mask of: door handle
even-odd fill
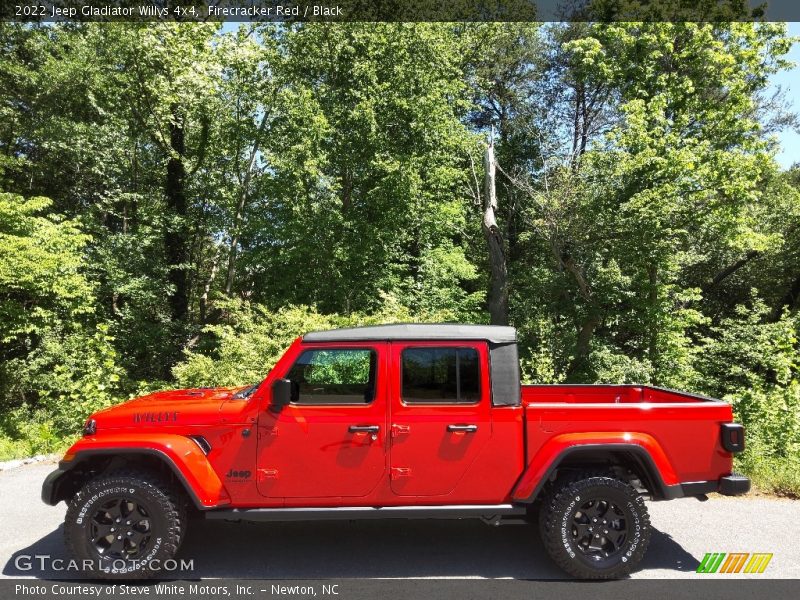
[[[472,433],[477,431],[478,426],[474,424],[451,424],[447,426],[447,432],[459,432]]]
[[[348,429],[349,433],[367,433],[376,434],[380,431],[380,426],[376,425],[350,425]]]

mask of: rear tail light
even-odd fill
[[[727,451],[733,453],[742,452],[745,448],[745,431],[742,425],[734,423],[727,423],[722,425],[721,430],[721,440],[723,448]]]

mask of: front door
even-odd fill
[[[262,411],[259,422],[257,485],[260,493],[268,497],[295,498],[361,497],[367,495],[384,480],[386,469],[386,391],[384,365],[387,345],[378,343],[370,344],[343,344],[339,346],[304,344],[293,364],[286,372],[277,376],[292,380],[292,402],[276,413],[269,409]]]
[[[404,342],[391,344],[392,372],[396,374],[392,382],[391,416],[390,483],[392,491],[398,496],[444,496],[450,494],[465,474],[491,436],[491,422],[487,348],[484,342],[468,342],[456,344],[445,344],[433,342]]]

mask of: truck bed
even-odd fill
[[[529,462],[542,453],[556,450],[560,445],[559,440],[564,440],[565,448],[569,443],[569,434],[586,434],[593,431],[601,440],[603,432],[626,432],[632,443],[644,445],[654,439],[659,452],[663,452],[669,466],[664,477],[666,485],[711,479],[730,474],[732,457],[721,446],[720,426],[732,420],[732,409],[729,403],[694,394],[641,385],[522,385],[522,402],[524,406],[527,438],[526,457]]]
[[[651,386],[625,384],[621,385],[522,385],[521,390],[523,404],[542,403],[573,403],[586,404],[609,403],[619,404],[642,403],[680,403],[719,402],[711,398],[695,394]]]

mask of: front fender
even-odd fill
[[[586,433],[569,433],[557,435],[547,441],[530,462],[512,493],[513,500],[517,502],[532,502],[537,496],[544,484],[561,461],[573,452],[594,450],[599,451],[629,452],[642,459],[654,479],[653,484],[661,489],[657,491],[661,493],[679,483],[676,472],[660,444],[652,436],[642,433],[618,432],[590,432]]]
[[[42,499],[49,504],[55,504],[61,499],[56,491],[72,471],[91,458],[99,456],[146,456],[158,459],[168,467],[183,485],[187,493],[199,509],[213,508],[230,504],[230,498],[222,482],[199,446],[190,438],[175,434],[161,434],[111,433],[101,437],[93,436],[83,438],[70,447],[56,470],[46,479],[42,492]]]

